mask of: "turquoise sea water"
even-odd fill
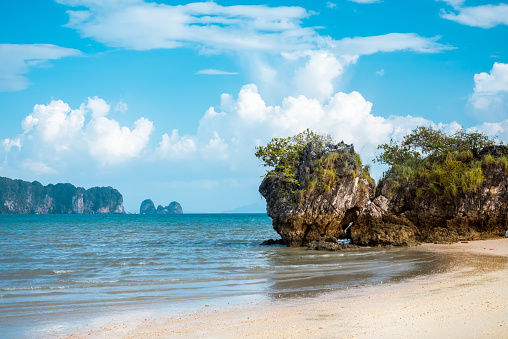
[[[47,337],[85,330],[101,321],[131,314],[156,315],[189,311],[211,303],[241,303],[256,299],[267,300],[312,296],[332,290],[379,283],[439,270],[445,264],[434,254],[403,250],[363,249],[347,252],[326,252],[308,251],[302,248],[268,247],[258,246],[264,240],[278,237],[272,228],[270,218],[262,214],[186,214],[182,215],[0,215],[0,332],[3,337]]]

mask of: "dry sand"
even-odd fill
[[[420,251],[435,251],[451,255],[450,269],[445,272],[416,278],[393,284],[384,284],[328,293],[317,297],[269,302],[233,308],[224,307],[216,308],[212,305],[199,312],[166,318],[154,318],[115,324],[112,326],[70,336],[74,338],[110,337],[131,338],[345,338],[508,338],[508,238],[446,245],[425,244],[414,249]]]

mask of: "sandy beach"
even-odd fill
[[[426,244],[416,247],[414,251],[436,251],[449,257],[449,267],[446,271],[397,282],[331,292],[314,297],[279,300],[237,307],[205,305],[202,311],[169,317],[160,317],[115,323],[110,326],[72,335],[70,338],[236,338],[244,337],[255,338],[395,338],[508,338],[508,238],[444,245]]]

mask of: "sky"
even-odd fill
[[[79,187],[113,186],[123,194],[126,212],[138,212],[141,201],[148,198],[163,206],[177,200],[186,212],[221,212],[252,204],[265,204],[257,189],[266,170],[254,155],[256,146],[264,145],[273,138],[291,136],[308,128],[354,145],[366,163],[372,163],[379,144],[399,139],[417,126],[433,126],[451,133],[460,128],[478,130],[508,143],[508,2],[464,0],[345,0],[323,1],[222,1],[208,2],[121,0],[5,0],[0,3],[0,176],[44,183],[69,182]],[[373,164],[372,175],[378,179],[385,168]]]

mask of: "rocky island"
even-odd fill
[[[94,187],[86,190],[80,187],[76,187],[68,183],[51,184],[44,186],[37,181],[31,182],[0,177],[0,214],[111,214],[124,213],[123,198],[119,191],[111,187]]]
[[[267,202],[267,212],[273,221],[273,226],[286,245],[326,249],[340,249],[346,247],[336,239],[349,238],[353,244],[369,246],[384,245],[409,246],[424,242],[436,242],[443,243],[500,237],[504,236],[508,226],[508,147],[499,145],[481,133],[460,131],[450,136],[441,131],[419,126],[399,142],[392,141],[379,147],[383,152],[375,160],[390,166],[377,186],[352,145],[333,142],[330,136],[317,134],[308,130],[293,137],[273,139],[268,145],[257,148],[256,156],[264,161],[265,166],[273,167],[265,176],[258,190]]]
[[[150,199],[146,199],[141,203],[140,210],[140,214],[182,214],[183,210],[181,206],[178,202],[174,201],[165,207],[161,206],[163,205],[158,205],[157,210],[152,200]]]

